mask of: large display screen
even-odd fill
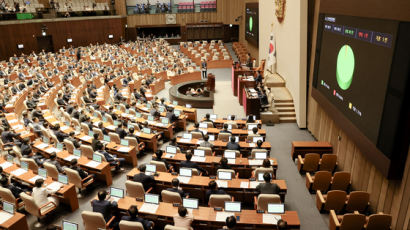
[[[245,39],[250,43],[256,46],[258,46],[259,38],[259,7],[258,3],[247,3],[245,9]]]
[[[395,21],[362,18],[349,16],[325,15],[322,18],[320,57],[317,73],[314,86],[334,105],[357,127],[362,131],[362,133],[376,145],[378,140],[379,132],[383,111],[395,46],[396,34],[399,22]]]

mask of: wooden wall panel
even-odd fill
[[[83,46],[88,45],[91,43],[118,43],[121,37],[125,36],[124,26],[126,18],[116,17],[115,18],[74,20],[64,20],[39,22],[15,24],[0,25],[0,31],[2,31],[0,37],[0,59],[3,60],[14,54],[27,53],[33,51],[37,52],[37,42],[36,37],[41,35],[41,29],[44,24],[47,28],[47,35],[51,35],[52,37],[54,49],[56,51],[64,46]],[[17,44],[24,44],[24,50],[18,50],[17,48]],[[67,42],[67,38],[71,38],[74,40],[71,44]],[[113,39],[108,39],[109,34],[115,35]]]
[[[311,92],[309,92],[308,105],[308,128],[313,135],[320,141],[330,141],[334,147],[334,153],[338,155],[338,166],[339,170],[349,171],[352,175],[352,186],[354,190],[361,190],[370,192],[371,211],[376,212],[381,212],[390,213],[393,218],[393,229],[401,230],[410,228],[409,222],[410,214],[410,148],[402,180],[387,180],[367,159],[354,144],[354,140],[350,139],[311,96]],[[380,0],[366,0],[362,1],[350,0],[316,0],[311,50],[316,50],[316,42],[317,24],[319,12],[322,12],[369,17],[376,17],[399,20],[410,21],[410,14],[407,13],[410,8],[410,2],[405,0],[394,0],[389,2],[389,8],[384,7],[386,2]],[[310,83],[309,89],[311,89],[315,52],[311,52]],[[340,140],[336,137],[340,136]]]

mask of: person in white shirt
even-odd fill
[[[58,206],[59,202],[57,198],[56,197],[48,196],[53,194],[44,187],[42,187],[44,183],[44,180],[42,179],[37,179],[35,182],[35,186],[32,191],[32,196],[37,206],[40,207],[44,205],[49,202],[51,202]]]
[[[173,216],[174,226],[178,227],[182,227],[190,230],[194,230],[193,229],[191,226],[193,220],[193,216],[191,212],[190,214],[185,207],[179,206],[178,209],[178,214],[176,214]]]

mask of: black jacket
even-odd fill
[[[144,173],[140,172],[140,173],[134,175],[133,180],[133,181],[142,183],[144,187],[145,190],[147,190],[155,185],[155,180],[153,176],[149,176]]]
[[[107,200],[101,200],[103,201],[97,200],[93,200],[91,203],[91,204],[93,211],[93,212],[97,212],[102,214],[103,215],[106,222],[107,222],[110,220],[111,216],[111,211],[112,209],[117,207],[117,203],[114,201],[115,202],[111,202]]]

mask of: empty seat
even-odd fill
[[[33,197],[23,192],[24,193],[20,193],[20,197],[23,201],[25,205],[25,211],[36,217],[38,221],[34,226],[38,228],[43,226],[43,224],[39,221],[48,214],[55,210],[56,210],[57,206],[52,202],[51,201],[47,203],[40,207],[36,204]]]
[[[267,211],[268,209],[268,204],[272,203],[279,204],[281,203],[281,200],[280,195],[274,194],[259,194],[258,197],[254,196],[254,201],[255,209],[260,210]]]
[[[146,191],[145,190],[142,184],[143,183],[127,180],[125,183],[126,188],[126,192],[128,196],[138,198],[143,200],[145,195],[145,193],[149,193],[152,189],[152,187],[150,188]]]
[[[362,230],[366,221],[366,219],[365,215],[357,213],[351,213],[342,215],[344,216],[339,217],[337,216],[335,211],[331,209],[329,219],[329,229],[332,230]]]
[[[350,172],[336,172],[333,176],[331,181],[330,190],[340,190],[347,191],[350,186],[351,183],[350,178]]]
[[[313,172],[317,171],[320,159],[320,155],[316,153],[309,153],[305,155],[305,158],[302,158],[301,155],[298,155],[298,168],[299,172]]]
[[[109,229],[109,226],[114,219],[116,217],[112,217],[107,224],[102,214],[97,212],[83,211],[81,214],[83,221],[84,229],[87,230],[105,229]]]
[[[319,163],[319,171],[328,171],[333,172],[335,169],[337,165],[337,155],[335,154],[323,154],[321,159]]]
[[[224,208],[225,202],[226,201],[231,201],[231,197],[230,195],[220,194],[211,194],[209,200],[209,206],[214,208],[217,207]]]
[[[166,172],[168,171],[166,166],[164,162],[160,161],[156,161],[152,160],[151,159],[150,164],[155,165],[156,165],[156,171],[159,172]]]
[[[170,203],[175,203],[182,204],[182,199],[179,193],[165,190],[162,190],[161,194],[162,200],[163,202]]]
[[[121,220],[119,224],[119,226],[120,230],[144,230],[144,227],[143,227],[142,223],[133,221],[129,221]]]
[[[328,171],[318,171],[312,177],[310,173],[306,173],[306,186],[310,192],[314,192],[318,190],[319,190],[323,193],[325,193],[329,188],[332,176],[332,173]]]
[[[380,212],[377,214],[373,214],[371,215],[367,218],[366,219],[365,229],[368,230],[390,230],[391,228],[392,216],[387,214],[382,213],[384,212]]]
[[[345,204],[346,198],[346,192],[344,191],[338,190],[334,190],[330,191],[326,194],[322,194],[319,189],[316,194],[316,205],[318,209],[320,212],[325,211],[335,210],[337,212],[341,211],[343,208]]]
[[[347,197],[346,206],[345,210],[348,212],[350,212],[357,211],[362,213],[365,212],[369,205],[370,194],[368,192],[360,191],[352,191]]]

